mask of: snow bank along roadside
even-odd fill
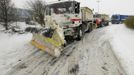
[[[120,62],[126,71],[128,75],[133,75],[134,73],[134,30],[129,29],[122,24],[118,25],[113,25],[106,28],[106,33],[107,31],[108,35],[112,37],[110,40],[112,46],[114,51],[118,58]]]
[[[25,54],[26,56],[28,52],[29,54],[29,47],[32,48],[29,43],[32,37],[32,35],[30,34],[23,34],[19,35],[21,34],[16,34],[12,35],[8,33],[4,34],[6,33],[0,32],[0,74],[3,75],[9,70],[10,70],[10,69],[13,65],[17,64],[16,62],[20,60],[22,56],[23,58]]]

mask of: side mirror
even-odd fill
[[[76,3],[75,6],[75,13],[79,14],[80,12],[80,3]]]

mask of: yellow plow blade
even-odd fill
[[[33,45],[39,49],[48,53],[53,56],[58,57],[60,56],[60,51],[59,50],[55,48],[56,49],[52,50],[46,46],[39,43],[34,40],[32,40],[31,43]]]
[[[60,38],[60,35],[55,31],[54,31],[51,37],[45,35],[46,31],[45,33],[33,33],[33,38],[31,42],[31,44],[40,49],[43,51],[45,51],[51,55],[56,57],[60,56],[62,49],[63,51],[63,46],[65,43],[64,38],[63,40],[61,36]]]

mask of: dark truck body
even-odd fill
[[[111,19],[111,23],[114,24],[120,24],[124,22],[130,15],[112,15]]]

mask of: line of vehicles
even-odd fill
[[[94,29],[98,27],[108,26],[109,24],[109,15],[103,14],[93,14],[93,12],[90,8],[86,7],[80,7],[80,3],[76,1],[72,1],[68,0],[70,1],[60,1],[53,3],[47,5],[46,9],[46,13],[45,18],[44,17],[46,27],[41,29],[40,29],[34,33],[33,34],[33,38],[31,42],[33,45],[42,50],[45,51],[51,55],[56,57],[60,56],[60,55],[64,49],[64,48],[70,40],[81,40],[84,35],[86,32],[90,32]],[[113,23],[114,15],[113,17],[112,21]]]

